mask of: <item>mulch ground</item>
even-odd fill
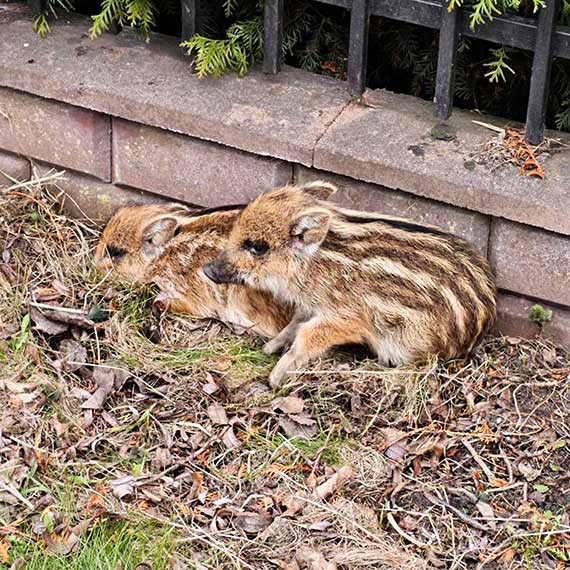
[[[544,339],[489,338],[469,362],[435,363],[413,369],[385,369],[355,353],[340,353],[292,376],[281,394],[273,394],[264,383],[275,359],[264,356],[256,339],[234,334],[219,323],[197,321],[181,315],[152,316],[152,287],[132,287],[95,271],[91,257],[98,233],[86,222],[67,219],[55,206],[56,177],[3,189],[0,200],[0,568],[29,568],[35,559],[65,560],[70,569],[97,529],[144,521],[173,530],[161,556],[149,559],[142,548],[137,569],[227,568],[296,570],[444,568],[455,569],[530,568],[570,568],[570,355]]]

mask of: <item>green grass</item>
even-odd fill
[[[125,522],[101,521],[80,536],[79,544],[73,552],[66,556],[52,554],[44,547],[22,538],[10,537],[10,564],[20,559],[25,561],[22,567],[28,570],[131,570],[138,564],[145,562],[154,570],[166,570],[169,566],[168,555],[173,552],[176,539],[173,529],[144,522]],[[2,570],[8,566],[0,564]]]

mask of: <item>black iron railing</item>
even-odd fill
[[[556,20],[561,0],[546,0],[546,8],[540,9],[538,19],[502,15],[472,30],[469,25],[469,11],[458,8],[448,11],[448,0],[318,0],[323,3],[342,7],[351,10],[348,64],[348,85],[352,94],[359,96],[365,89],[369,23],[371,14],[440,30],[439,49],[434,106],[435,116],[443,121],[451,116],[454,88],[454,71],[459,36],[472,37],[508,46],[534,51],[534,55],[525,132],[526,139],[532,144],[538,144],[543,138],[544,126],[552,61],[554,57],[570,59],[570,28],[556,28]],[[283,0],[265,0],[265,43],[264,72],[274,74],[279,71],[281,62],[281,45],[284,11]]]

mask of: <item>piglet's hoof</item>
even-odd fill
[[[263,347],[263,352],[266,354],[271,355],[279,353],[282,349],[283,348],[283,344],[279,341],[278,342],[276,338],[272,340],[267,342]]]

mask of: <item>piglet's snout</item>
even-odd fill
[[[203,266],[203,272],[210,280],[217,284],[230,283],[236,283],[238,280],[235,272],[223,257],[221,257]]]

